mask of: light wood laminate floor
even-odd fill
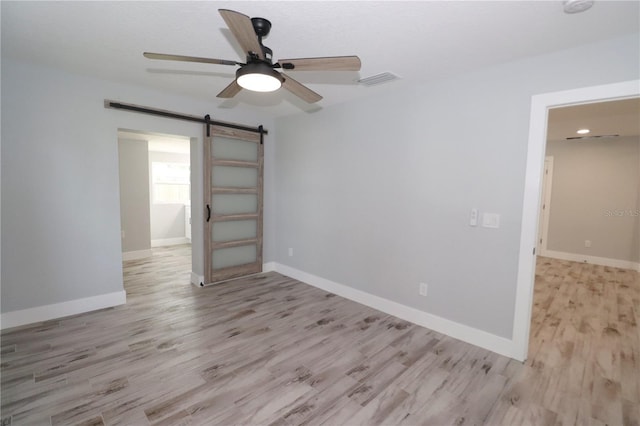
[[[406,322],[272,272],[211,287],[199,288],[189,285],[190,247],[155,249],[152,259],[124,262],[127,305],[6,331],[1,335],[2,424],[23,425],[230,425],[234,424],[277,425],[526,425],[639,425],[640,414],[640,274],[633,271],[540,258],[538,262],[529,360],[523,364]]]

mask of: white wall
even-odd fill
[[[612,139],[548,141],[546,154],[554,157],[553,184],[549,215],[549,228],[547,249],[558,252],[638,263],[640,252],[638,233],[640,217],[638,211],[638,196],[640,184],[640,140],[637,136]],[[585,240],[592,242],[590,247],[585,247]]]
[[[163,240],[181,238],[185,238],[185,208],[184,204],[177,204],[168,203],[164,204],[151,204],[151,240]]]
[[[192,170],[201,179],[203,125],[104,108],[104,98],[204,116],[207,112],[215,119],[238,122],[250,125],[264,124],[271,131],[274,123],[269,117],[250,113],[241,108],[234,110],[215,108],[216,102],[209,103],[166,94],[132,86],[118,84],[20,62],[2,57],[2,126],[2,228],[1,237],[2,269],[1,314],[121,291],[123,287],[121,257],[117,140],[118,128],[150,132],[184,135],[192,138]],[[199,198],[192,199],[194,247],[202,247],[202,187],[192,189]],[[265,261],[272,256],[271,216],[269,210],[265,214]],[[202,250],[193,256],[193,272],[202,274]],[[266,147],[270,149],[272,137],[266,137]],[[266,173],[266,184],[271,189],[270,175]],[[272,197],[270,190],[264,195]]]
[[[130,252],[148,251],[151,247],[149,202],[149,154],[147,141],[118,139],[120,207],[121,229],[124,235],[121,239],[123,253]]]
[[[276,262],[324,279],[506,339],[512,338],[531,96],[540,93],[634,79],[639,76],[639,37],[635,35],[511,63],[407,89],[394,89],[390,84],[388,94],[329,108],[310,115],[296,115],[277,120],[276,179]],[[472,207],[502,215],[499,229],[469,226],[469,212]],[[429,283],[428,298],[418,297],[418,282]],[[294,256],[288,256],[288,248],[294,248]]]

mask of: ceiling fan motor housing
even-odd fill
[[[265,46],[262,42],[262,38],[268,35],[272,26],[271,22],[264,18],[259,17],[250,18],[255,32],[258,37],[259,44],[262,48],[264,56],[268,61],[271,65],[273,51],[271,49]],[[252,62],[249,59],[248,62]]]
[[[258,37],[266,37],[269,33],[272,25],[270,21],[264,18],[256,17],[250,18],[255,32]]]

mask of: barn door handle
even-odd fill
[[[207,211],[207,217],[206,222],[209,222],[211,217],[211,209],[209,204],[206,205]]]

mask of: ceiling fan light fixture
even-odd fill
[[[259,92],[271,92],[280,88],[284,79],[277,71],[273,70],[270,66],[263,62],[257,62],[255,63],[250,63],[237,70],[236,75],[237,83],[243,88],[247,90]]]

